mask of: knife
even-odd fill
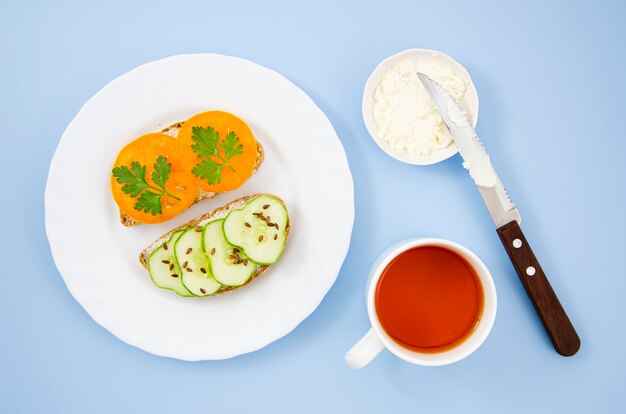
[[[556,351],[563,356],[572,356],[580,349],[580,340],[574,328],[534,254],[519,225],[521,218],[515,205],[511,201],[498,176],[483,145],[470,123],[466,113],[442,87],[426,75],[418,72],[417,75],[431,98],[443,120],[448,127],[464,161],[463,166],[467,169],[476,184],[494,222],[501,241]]]

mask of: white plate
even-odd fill
[[[458,149],[454,143],[445,148],[425,156],[414,157],[405,152],[399,152],[391,148],[388,143],[378,136],[378,130],[374,119],[373,110],[375,102],[375,92],[384,74],[396,64],[407,58],[420,62],[435,61],[452,68],[456,75],[465,80],[467,88],[464,95],[459,103],[467,113],[474,128],[477,121],[479,104],[477,92],[469,74],[463,66],[449,56],[441,52],[427,49],[408,49],[388,57],[377,66],[368,79],[364,88],[362,103],[362,115],[367,129],[371,137],[382,150],[392,157],[403,162],[416,165],[430,165],[444,160],[457,153]]]
[[[329,120],[307,95],[280,74],[246,60],[214,54],[176,56],[142,65],[111,82],[85,104],[64,133],[51,163],[45,197],[46,229],[54,260],[70,292],[94,320],[123,341],[154,354],[185,360],[225,359],[257,350],[286,335],[314,311],[335,281],[348,249],[354,217],[353,183],[344,150]],[[109,179],[113,161],[124,144],[144,133],[154,131],[199,112],[213,109],[230,111],[246,121],[265,149],[265,160],[259,171],[239,189],[199,203],[167,223],[127,228],[120,225],[117,208],[110,194]],[[292,228],[286,248],[280,260],[258,279],[236,292],[209,298],[182,298],[172,292],[155,287],[137,259],[138,253],[156,238],[170,229],[241,196],[259,192],[276,194],[284,199],[289,210]]]

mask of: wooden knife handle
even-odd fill
[[[497,229],[498,234],[521,281],[556,351],[563,356],[572,356],[580,349],[580,340],[574,328],[551,286],[524,235],[517,221],[513,221]]]

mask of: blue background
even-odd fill
[[[626,380],[626,331],[623,211],[626,193],[626,142],[624,132],[626,113],[626,3],[617,1],[555,2],[382,1],[372,2],[235,2],[167,1],[49,2],[5,1],[0,6],[0,123],[3,127],[0,152],[2,285],[0,289],[0,412],[148,412],[183,411],[316,413],[321,412],[624,412]],[[112,79],[140,64],[177,53],[214,52],[247,58],[280,72],[306,91],[328,115],[346,149],[355,184],[356,219],[350,250],[337,281],[316,312],[286,337],[257,352],[227,361],[190,363],[157,357],[124,344],[92,321],[70,295],[53,263],[45,235],[43,197],[49,163],[62,133],[84,102]],[[411,47],[439,49],[468,67],[480,96],[479,132],[523,218],[523,228],[582,339],[582,350],[573,358],[561,358],[552,348],[502,248],[489,217],[458,156],[434,166],[418,167],[398,163],[379,150],[368,136],[360,115],[362,88],[371,71],[384,57]],[[495,329],[474,355],[456,364],[438,368],[414,367],[384,352],[363,371],[351,371],[343,362],[344,353],[368,328],[363,289],[369,267],[380,252],[399,239],[420,235],[450,238],[473,249],[492,271],[500,299]]]

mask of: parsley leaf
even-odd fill
[[[239,138],[234,131],[230,131],[219,145],[225,155],[223,157],[218,150],[219,134],[213,127],[209,126],[205,128],[196,125],[192,129],[192,140],[194,143],[191,147],[198,157],[202,159],[192,170],[192,173],[198,177],[207,180],[208,184],[217,184],[221,182],[223,168],[227,167],[236,173],[236,171],[229,162],[230,159],[243,154],[243,145],[240,143]]]
[[[217,184],[221,183],[221,175],[223,164],[220,164],[216,161],[210,158],[205,158],[192,169],[192,173],[197,176],[203,179],[206,179],[210,185]]]
[[[129,194],[132,198],[139,197],[134,206],[137,211],[151,212],[153,216],[162,213],[161,198],[166,195],[180,201],[181,199],[167,192],[165,188],[165,184],[168,179],[171,172],[171,165],[163,155],[159,155],[153,165],[155,171],[151,175],[153,182],[161,188],[150,185],[146,180],[146,166],[136,161],[132,162],[130,167],[123,165],[119,167],[113,168],[112,173],[118,183],[123,184],[122,190],[125,194]]]
[[[211,126],[207,127],[206,129],[195,125],[192,129],[192,141],[196,144],[192,145],[192,150],[201,158],[218,155],[218,147],[219,133]]]
[[[239,144],[239,139],[236,134],[231,130],[227,136],[226,136],[224,141],[221,142],[221,147],[225,154],[226,159],[229,159],[235,156],[243,154],[243,145]]]
[[[151,211],[152,215],[162,214],[162,210],[161,199],[164,194],[162,193],[158,194],[150,191],[143,191],[134,206],[135,209],[139,211],[143,210],[143,211],[147,213]]]
[[[167,163],[166,159],[163,155],[159,155],[154,166],[155,171],[151,175],[152,181],[165,191],[165,183],[168,179],[171,171],[171,164]]]
[[[145,175],[145,165],[142,169],[138,162],[133,162],[130,169],[126,166],[117,167],[113,169],[113,173],[118,183],[123,184],[122,190],[125,194],[130,194],[132,198],[138,195],[148,186],[144,179]]]

